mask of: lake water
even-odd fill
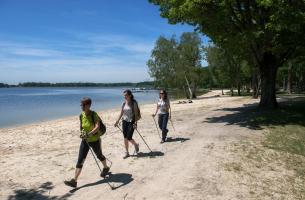
[[[80,111],[80,100],[86,96],[91,98],[93,102],[92,109],[98,111],[113,108],[120,108],[124,100],[122,93],[126,88],[0,88],[0,128],[30,123],[43,121],[76,115],[79,115]],[[150,91],[146,92],[133,93],[139,104],[156,102],[158,98],[158,91]]]

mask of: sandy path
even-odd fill
[[[118,189],[111,190],[104,180],[100,179],[98,170],[91,155],[89,154],[78,183],[80,188],[73,192],[69,192],[70,188],[66,187],[61,181],[73,175],[79,145],[78,130],[78,118],[74,117],[12,128],[0,129],[1,140],[0,145],[0,166],[1,170],[0,179],[0,199],[249,199],[249,188],[240,185],[235,181],[236,177],[224,169],[223,163],[235,157],[229,149],[232,142],[252,138],[259,137],[261,131],[255,131],[236,125],[228,125],[224,122],[208,123],[209,118],[224,116],[234,112],[222,109],[239,107],[244,104],[253,103],[257,100],[237,97],[217,97],[220,91],[214,91],[203,96],[191,104],[172,104],[173,112],[173,119],[176,131],[169,125],[169,137],[173,138],[172,142],[161,144],[153,121],[150,115],[154,110],[154,105],[147,105],[141,106],[143,118],[139,124],[139,130],[153,151],[153,156],[149,156],[148,149],[135,132],[135,139],[140,142],[141,157],[133,157],[123,160],[123,141],[119,130],[111,127],[118,114],[118,109],[110,110],[101,114],[108,127],[108,134],[103,139],[103,150],[106,156],[113,162],[112,171],[113,175],[107,180]]]

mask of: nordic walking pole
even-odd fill
[[[161,138],[160,134],[159,129],[155,120],[154,116],[152,116],[157,130],[159,138],[161,139]]]
[[[136,131],[140,136],[143,141],[146,145],[152,154],[152,151],[142,136],[137,129],[135,129]]]
[[[94,157],[94,159],[101,173],[102,173],[102,171],[95,156],[94,155],[93,151],[86,140],[85,141],[89,148],[91,152],[93,157]],[[107,180],[106,182],[109,186],[111,189],[112,190],[114,190],[114,188]]]
[[[176,132],[172,119],[170,119],[171,124],[173,128],[174,132]]]
[[[138,134],[139,134],[141,138],[144,142],[150,151],[152,152],[152,151],[142,136],[138,131],[139,130],[135,129]],[[116,127],[122,131],[120,132],[123,132],[121,128],[118,126]]]

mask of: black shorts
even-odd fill
[[[132,140],[133,132],[134,134],[134,129],[133,124],[135,123],[124,121],[126,120],[123,120],[122,127],[124,138],[128,140]]]

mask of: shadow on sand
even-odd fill
[[[73,193],[81,189],[89,187],[98,185],[103,184],[107,182],[112,185],[113,188],[112,189],[114,190],[124,186],[128,184],[134,180],[131,174],[124,173],[120,173],[114,174],[110,173],[108,178],[102,179],[96,182],[87,184],[84,185],[71,190],[70,189],[70,193]],[[119,185],[115,184],[115,185],[112,183],[119,183]]]
[[[286,124],[294,125],[298,125],[305,126],[305,98],[294,97],[296,98],[290,98],[286,99],[284,98],[279,101],[279,108],[275,110],[262,110],[258,108],[258,104],[248,104],[241,107],[217,109],[216,111],[229,111],[234,113],[232,113],[221,116],[208,118],[203,122],[214,123],[226,123],[226,125],[237,125],[251,129],[256,130],[262,130],[265,126],[269,126],[288,125]]]
[[[175,138],[169,137],[166,139],[166,143],[171,142],[181,142],[182,143],[186,141],[190,140],[190,138],[185,138],[179,137]]]
[[[143,158],[147,157],[152,158],[163,156],[164,156],[164,153],[159,151],[154,151],[152,152],[145,153],[141,152],[137,153],[139,154],[131,155],[131,157]]]
[[[48,192],[54,188],[54,186],[52,182],[46,182],[37,188],[33,189],[19,189],[14,191],[15,194],[8,197],[8,200],[23,200],[27,199],[36,200],[66,200],[73,194],[66,194],[62,196],[50,196]]]

